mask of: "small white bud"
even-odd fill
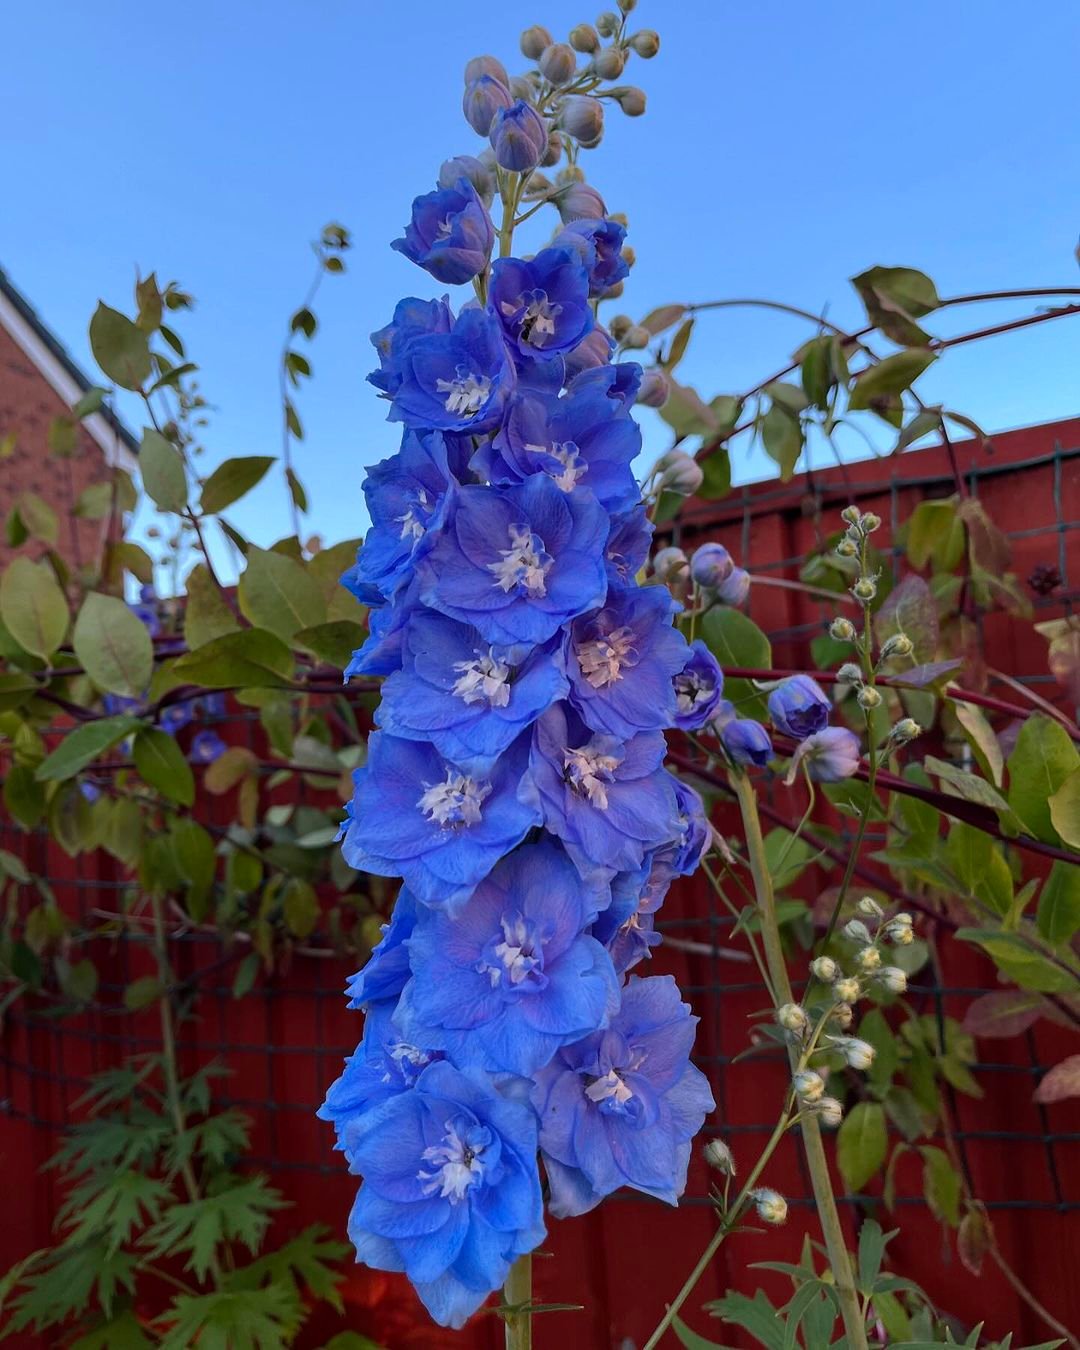
[[[824,1094],[825,1086],[824,1080],[820,1074],[813,1070],[802,1070],[793,1076],[792,1083],[795,1094],[803,1101],[809,1104],[813,1104],[819,1101]]]
[[[609,80],[617,79],[621,74],[624,68],[626,60],[625,54],[618,47],[613,46],[601,49],[593,58],[593,68],[602,79]]]
[[[883,934],[891,943],[902,946],[910,945],[914,941],[913,920],[911,915],[901,911],[895,915],[884,925]]]
[[[804,1033],[808,1026],[808,1017],[801,1005],[793,1003],[786,1003],[776,1010],[776,1019],[778,1024],[786,1030],[800,1035]]]
[[[857,556],[858,550],[856,544],[846,537],[839,541],[836,547],[836,552],[839,556],[848,558]]]
[[[861,992],[861,987],[857,978],[849,976],[840,979],[834,982],[832,990],[834,998],[838,1002],[851,1005],[857,1001]],[[873,950],[868,948],[864,950]]]
[[[861,706],[866,710],[872,710],[878,707],[882,701],[882,697],[876,688],[866,685],[859,689],[857,696],[857,700]]]
[[[882,645],[880,652],[880,659],[885,660],[895,656],[910,656],[914,650],[914,643],[906,634],[898,633],[888,638]]]
[[[868,602],[873,600],[877,593],[877,585],[872,577],[860,577],[851,589],[854,596],[861,601]]]
[[[851,1026],[854,1019],[854,1014],[853,1009],[850,1003],[840,1003],[833,1010],[831,1018],[841,1029],[846,1030]]]
[[[862,529],[865,533],[871,533],[879,529],[882,523],[881,518],[872,512],[867,512],[861,518],[860,524]]]
[[[852,641],[857,636],[857,631],[853,623],[845,617],[839,617],[832,621],[829,631],[831,637],[838,641]]]
[[[859,685],[862,681],[862,672],[858,665],[850,662],[846,662],[841,665],[837,672],[837,679],[840,684]]]
[[[901,744],[909,742],[922,734],[923,728],[913,718],[905,717],[892,728],[890,735],[893,740]]]
[[[610,11],[606,11],[597,17],[596,28],[601,37],[613,37],[620,27],[620,20],[618,15]]]
[[[845,923],[842,933],[850,940],[864,944],[869,944],[872,940],[871,935],[866,925],[861,920],[853,919]]]
[[[583,23],[575,26],[569,34],[570,45],[577,51],[584,54],[590,54],[596,51],[599,44],[599,36],[591,24]]]
[[[661,580],[667,582],[675,579],[685,573],[688,563],[687,556],[683,550],[675,546],[669,546],[658,551],[652,561],[653,573]]]
[[[833,1097],[822,1097],[817,1104],[817,1114],[823,1125],[835,1129],[841,1122],[843,1114],[841,1103]]]
[[[840,970],[836,962],[831,957],[822,956],[813,960],[810,964],[810,969],[815,977],[824,983],[832,983],[840,974]]]
[[[660,37],[654,30],[645,29],[631,36],[628,43],[635,53],[645,59],[650,59],[656,56],[660,49]]]
[[[857,527],[860,523],[861,515],[857,506],[850,505],[841,512],[841,518],[846,524]]]
[[[646,347],[651,339],[651,335],[648,329],[641,325],[633,325],[623,339],[622,344],[625,348],[640,349]]]
[[[674,450],[664,455],[658,463],[661,470],[656,483],[658,491],[670,491],[685,497],[692,496],[704,482],[704,471],[696,460],[684,451]]]
[[[867,895],[860,898],[856,905],[856,911],[867,918],[880,919],[884,912],[879,903],[870,896]]]
[[[703,1155],[707,1164],[725,1175],[736,1176],[736,1167],[733,1155],[728,1145],[720,1139],[712,1139],[707,1142],[703,1149]]]
[[[876,977],[883,987],[892,993],[902,994],[906,992],[908,983],[906,973],[898,967],[892,966],[884,966],[878,970]]]
[[[553,41],[552,36],[548,30],[540,25],[533,25],[522,33],[520,39],[520,49],[523,55],[532,60],[538,59],[542,53]]]
[[[781,1225],[787,1220],[788,1206],[784,1197],[774,1190],[767,1188],[758,1188],[751,1192],[751,1197],[754,1201],[758,1215],[763,1221],[771,1225]]]
[[[852,1068],[858,1071],[866,1071],[873,1062],[876,1053],[873,1046],[863,1040],[854,1037],[836,1038],[832,1044],[843,1056],[847,1064]]]
[[[865,973],[871,973],[879,969],[881,962],[881,955],[876,946],[869,946],[862,949],[856,956],[856,961],[861,971]]]
[[[626,335],[634,325],[633,321],[627,314],[617,314],[607,324],[609,333],[617,342],[621,342]]]

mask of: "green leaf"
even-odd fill
[[[752,1299],[738,1292],[729,1292],[722,1298],[706,1305],[707,1310],[724,1321],[740,1326],[769,1350],[782,1350],[784,1336],[782,1324],[775,1309],[763,1291],[758,1290]]]
[[[190,806],[194,803],[195,785],[192,769],[175,739],[167,733],[157,728],[143,728],[137,735],[134,742],[133,757],[136,769],[144,781],[170,799],[184,806]]]
[[[1051,822],[1064,844],[1074,849],[1080,850],[1080,768],[1076,768],[1050,797],[1049,804]]]
[[[286,479],[290,492],[291,499],[299,511],[306,513],[308,509],[308,500],[306,491],[301,481],[291,466],[286,468]]]
[[[866,1219],[859,1228],[858,1255],[858,1275],[860,1292],[867,1295],[871,1292],[880,1271],[885,1249],[888,1243],[899,1232],[898,1228],[886,1234],[874,1219]]]
[[[925,1196],[932,1213],[940,1220],[955,1228],[960,1222],[959,1208],[961,1181],[948,1156],[942,1149],[932,1146],[924,1146],[919,1149],[923,1160],[923,1183]]]
[[[773,401],[761,424],[762,443],[766,452],[780,467],[782,481],[787,482],[791,480],[803,448],[804,436],[801,422],[798,416],[780,401]]]
[[[914,643],[914,658],[916,662],[931,661],[937,651],[939,633],[938,613],[934,599],[926,582],[920,576],[908,575],[891,592],[874,618],[874,629],[879,643],[895,634],[905,634]]]
[[[292,1339],[288,1330],[296,1319],[299,1311],[287,1290],[271,1286],[257,1290],[221,1290],[203,1295],[178,1295],[163,1319],[168,1328],[159,1344],[159,1350],[188,1350],[197,1345],[200,1350],[281,1350]]]
[[[920,502],[913,512],[907,527],[907,555],[912,566],[920,571],[932,561],[936,570],[949,571],[959,562],[963,550],[964,528],[957,515],[955,497]],[[954,549],[953,538],[958,533],[959,539],[959,552]]]
[[[163,986],[157,977],[148,975],[137,979],[127,986],[124,992],[124,1005],[130,1011],[135,1012],[147,1007],[157,1001],[164,993]]]
[[[755,623],[740,611],[727,606],[715,605],[707,611],[701,622],[702,637],[723,669],[734,667],[769,669],[772,663],[771,645],[767,636]],[[740,717],[766,717],[765,699],[748,680],[731,678],[725,681],[725,695],[733,702]]]
[[[186,470],[181,454],[169,440],[152,428],[144,428],[139,457],[139,466],[145,491],[157,506],[165,511],[181,514],[186,510],[188,502],[188,486]]]
[[[328,1240],[329,1229],[317,1224],[305,1229],[290,1241],[229,1275],[229,1286],[235,1288],[256,1288],[268,1285],[291,1288],[298,1299],[303,1292],[328,1303],[340,1312],[344,1308],[337,1287],[343,1278],[343,1271],[333,1267],[344,1260],[349,1251],[346,1243]]]
[[[213,841],[207,830],[190,818],[176,821],[170,832],[173,840],[175,856],[179,871],[188,885],[201,891],[206,891],[213,884],[216,868],[216,853]]]
[[[895,398],[910,387],[915,381],[936,358],[933,352],[922,349],[910,349],[892,355],[869,367],[856,378],[849,399],[849,408],[853,411],[871,408],[877,401]]]
[[[199,563],[189,574],[186,581],[186,600],[184,612],[184,634],[189,650],[193,652],[220,637],[238,631],[237,619],[205,563]]]
[[[867,1075],[870,1084],[882,1093],[891,1083],[899,1063],[899,1052],[896,1040],[883,1013],[875,1008],[865,1014],[859,1022],[859,1036],[873,1046],[876,1053]]]
[[[905,346],[919,346],[929,341],[929,336],[913,321],[939,308],[940,303],[934,284],[926,274],[913,268],[875,266],[851,279],[863,302],[870,321],[893,341]]]
[[[206,514],[216,514],[243,496],[259,483],[275,460],[272,456],[250,456],[228,459],[215,469],[203,486],[200,501],[201,511]]]
[[[173,668],[174,674],[185,681],[211,688],[249,688],[278,687],[288,683],[293,672],[293,656],[289,648],[272,633],[260,628],[251,628],[221,636],[180,658]]]
[[[672,1320],[671,1326],[680,1344],[688,1350],[725,1350],[719,1343],[708,1340],[692,1330],[676,1314]]]
[[[348,664],[354,652],[366,638],[366,630],[359,624],[349,620],[339,620],[299,630],[294,636],[294,642],[337,669],[344,669]]]
[[[785,828],[777,827],[769,832],[764,841],[766,863],[777,893],[791,885],[817,856],[817,851],[803,839]]]
[[[74,651],[86,672],[102,691],[138,698],[149,684],[153,668],[153,644],[147,628],[124,602],[116,597],[91,592],[86,598],[76,620],[73,636]]]
[[[261,959],[257,953],[250,951],[238,965],[232,987],[232,995],[234,999],[239,999],[245,996],[253,987],[261,965]]]
[[[314,889],[311,884],[293,876],[287,883],[283,899],[283,911],[286,923],[293,936],[302,939],[310,936],[317,924],[320,912],[318,900]]]
[[[285,642],[290,642],[297,631],[317,626],[326,620],[326,605],[319,585],[302,564],[283,554],[251,546],[248,553],[248,565],[239,582],[238,597],[241,610],[253,625],[269,630]]]
[[[63,781],[72,777],[103,753],[132,733],[140,724],[138,719],[129,715],[120,715],[82,724],[66,734],[64,740],[36,769],[34,775],[38,782]]]
[[[958,939],[974,943],[984,949],[1003,973],[1021,988],[1046,993],[1080,993],[1080,973],[1073,973],[1063,965],[1052,960],[1031,946],[1021,935],[992,929],[960,928],[955,935]]]
[[[731,465],[730,454],[726,446],[718,445],[705,456],[698,455],[698,462],[703,471],[703,481],[695,495],[702,500],[717,500],[725,497],[731,492]]]
[[[135,1313],[129,1308],[115,1317],[103,1322],[71,1344],[70,1350],[152,1350],[154,1343],[146,1337]]]
[[[35,1268],[29,1277],[24,1276],[25,1289],[12,1303],[10,1323],[4,1331],[21,1331],[31,1326],[39,1333],[43,1327],[61,1325],[74,1315],[82,1314],[94,1297],[107,1316],[111,1316],[118,1292],[122,1289],[129,1295],[134,1292],[136,1260],[133,1256],[123,1251],[109,1252],[103,1239],[73,1248],[60,1247],[48,1253],[44,1268]]]
[[[953,703],[953,712],[964,731],[984,775],[999,789],[1003,787],[1005,762],[1000,743],[984,712],[975,705],[956,699]]]
[[[652,336],[656,336],[672,327],[683,318],[686,311],[686,305],[676,303],[658,307],[645,316],[641,324]]]
[[[1070,942],[1080,928],[1080,866],[1056,860],[1040,892],[1036,921],[1039,932],[1053,946],[1062,946]]]
[[[1014,828],[1022,825],[1006,799],[987,781],[935,756],[927,755],[924,760],[924,768],[947,783],[961,799],[990,808],[999,814],[1003,823]],[[948,813],[948,805],[943,805],[942,810]]]
[[[669,371],[675,368],[685,354],[691,336],[694,328],[695,320],[691,317],[683,322],[674,337],[663,363],[664,368]]]
[[[128,390],[138,391],[149,377],[152,369],[148,337],[127,317],[100,302],[89,325],[89,339],[94,358],[105,375],[116,384]]]
[[[76,503],[74,514],[80,519],[93,520],[103,520],[111,514],[113,496],[112,485],[107,482],[97,482],[89,485],[80,493]]]
[[[679,439],[694,436],[715,437],[722,429],[718,416],[693,388],[681,384],[668,375],[668,398],[659,410],[660,417],[673,429]]]
[[[36,779],[34,770],[25,765],[13,764],[9,769],[3,783],[3,802],[10,816],[27,829],[32,829],[40,822],[45,810],[46,802],[44,790]]]
[[[58,648],[67,630],[69,615],[67,602],[51,571],[43,564],[33,562],[26,558],[17,558],[8,565],[0,581],[0,618],[18,644],[28,653],[47,660]]]
[[[877,1173],[884,1161],[887,1149],[887,1133],[884,1110],[880,1103],[863,1101],[856,1104],[845,1117],[837,1136],[837,1160],[846,1186],[853,1192],[861,1190],[868,1180]]]
[[[1035,714],[1027,719],[1022,726],[1013,751],[1008,760],[1009,781],[1008,800],[1010,805],[1036,838],[1049,843],[1059,843],[1059,836],[1051,817],[1050,800],[1080,765],[1080,754],[1064,727],[1057,720],[1041,714]]]
[[[99,386],[91,386],[76,402],[71,408],[72,416],[77,420],[82,420],[100,411],[109,391]]]
[[[25,492],[19,495],[16,504],[22,523],[30,536],[41,540],[52,547],[56,545],[58,538],[58,522],[56,513],[51,506],[35,493]]]
[[[263,1177],[257,1175],[233,1180],[233,1184],[195,1201],[173,1205],[145,1238],[152,1258],[167,1252],[171,1255],[189,1252],[186,1269],[193,1270],[200,1280],[205,1278],[217,1250],[223,1242],[241,1242],[252,1254],[257,1250],[266,1232],[272,1214],[285,1204],[279,1194],[268,1185]]]

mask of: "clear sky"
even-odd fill
[[[299,399],[309,436],[297,459],[312,500],[311,528],[329,541],[363,531],[362,469],[395,449],[396,436],[364,375],[373,365],[366,335],[386,321],[399,295],[436,293],[435,282],[389,249],[415,195],[430,188],[441,159],[479,147],[460,115],[461,71],[467,57],[490,50],[515,68],[519,29],[539,20],[560,37],[595,13],[578,1],[440,0],[194,0],[169,8],[128,0],[10,6],[3,20],[1,264],[79,361],[88,359],[85,327],[99,297],[126,308],[136,269],[179,280],[199,301],[181,325],[214,411],[211,458],[278,452],[277,363],[285,322],[309,282],[308,242],[330,218],[348,225],[356,241],[345,277],[329,279],[316,305],[323,325],[310,354],[316,377]],[[1080,282],[1073,251],[1080,222],[1080,155],[1074,90],[1080,16],[1075,0],[908,0],[900,6],[821,0],[816,5],[699,0],[641,0],[634,19],[661,32],[661,55],[626,72],[650,96],[648,115],[635,121],[610,112],[605,140],[586,165],[612,210],[626,211],[638,260],[623,305],[637,317],[660,302],[741,295],[782,299],[857,325],[859,310],[846,278],[873,263],[916,265],[933,275],[942,294]],[[1080,412],[1080,318],[951,352],[919,385],[927,396],[968,412],[990,431]],[[707,395],[748,387],[780,365],[807,330],[773,314],[738,310],[704,320],[682,373]],[[275,478],[236,513],[236,523],[263,544],[289,531],[283,491]],[[985,307],[951,314],[936,330],[951,333],[1020,311]],[[742,456],[736,477],[763,477],[770,465]],[[662,450],[665,431],[646,413],[648,445]]]

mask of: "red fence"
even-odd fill
[[[360,1034],[360,1017],[346,1010],[340,991],[348,971],[337,959],[297,958],[291,970],[236,1002],[230,994],[234,963],[244,951],[223,952],[215,939],[189,933],[176,947],[177,972],[200,988],[199,1017],[184,1024],[179,1045],[187,1070],[216,1056],[228,1065],[227,1098],[255,1117],[251,1165],[269,1170],[295,1205],[278,1224],[283,1233],[317,1220],[343,1231],[354,1186],[314,1109]],[[1080,1327],[1080,1295],[1069,1245],[1080,1230],[1080,1110],[1074,1102],[1039,1108],[1031,1099],[1040,1071],[1077,1048],[1067,1033],[1042,1022],[1023,1038],[982,1044],[985,1099],[952,1101],[958,1146],[972,1186],[988,1207],[1003,1252],[1030,1288],[1070,1327]],[[685,1204],[677,1211],[649,1201],[617,1196],[586,1219],[551,1224],[550,1259],[536,1261],[538,1298],[583,1304],[586,1311],[539,1317],[537,1347],[639,1347],[713,1232],[704,1166],[695,1158]],[[0,1166],[8,1180],[0,1268],[48,1242],[60,1192],[55,1174],[39,1173],[88,1076],[158,1042],[155,1015],[100,1011],[60,1022],[18,1007],[11,1011],[0,1040]],[[699,944],[701,950],[657,949],[650,973],[675,973],[700,1018],[698,1060],[713,1084],[719,1108],[708,1129],[728,1140],[744,1170],[752,1163],[772,1126],[786,1076],[779,1063],[756,1059],[734,1062],[747,1045],[748,1018],[761,1010],[761,990],[706,887],[693,881],[673,890],[661,918],[666,934]],[[793,485],[758,484],[717,505],[694,504],[679,525],[684,543],[716,537],[760,577],[793,580],[804,553],[834,529],[839,510],[852,499],[883,516],[886,536],[924,496],[947,495],[955,482],[943,449],[801,477]],[[1010,538],[1021,579],[1039,563],[1058,567],[1063,581],[1051,596],[1031,597],[1046,619],[1076,603],[1080,505],[1080,420],[999,436],[990,450],[968,442],[956,448],[967,482]],[[899,1167],[896,1266],[922,1284],[943,1308],[1000,1335],[1011,1328],[1021,1343],[1046,1339],[1046,1329],[993,1268],[977,1280],[958,1263],[953,1242],[924,1208],[915,1158]],[[796,1259],[803,1233],[815,1225],[794,1140],[772,1162],[765,1179],[792,1200],[792,1216],[785,1230],[731,1237],[687,1306],[687,1320],[717,1341],[750,1344],[697,1310],[730,1286],[786,1298],[786,1280],[748,1267],[757,1260]],[[348,1318],[322,1323],[325,1332],[348,1324],[390,1347],[497,1346],[502,1329],[494,1318],[481,1319],[469,1334],[441,1337],[415,1315],[404,1282],[357,1268],[346,1284]],[[104,856],[71,860],[40,836],[25,836],[0,817],[0,845],[21,853],[34,873],[50,877],[59,903],[72,915],[116,906],[119,877]],[[822,632],[831,609],[799,592],[762,584],[751,593],[751,613],[772,634],[777,665],[806,666],[808,639]],[[1029,626],[996,614],[984,626],[988,665],[1031,682],[1043,696],[1066,700],[1047,672],[1045,646],[1033,647]],[[995,987],[994,971],[973,949],[949,946],[940,984],[914,987],[911,998],[927,1012],[961,1017],[973,992]],[[143,951],[121,939],[97,940],[95,950],[106,1003],[142,970]],[[879,1202],[862,1197],[844,1202],[849,1235],[864,1213],[891,1225]],[[211,825],[223,804],[216,798],[205,807]],[[239,723],[228,738],[249,734]]]

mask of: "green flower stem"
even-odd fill
[[[834,1279],[850,1350],[867,1350],[868,1343],[855,1287],[850,1259],[837,1208],[818,1120],[812,1112],[800,1117],[803,1145],[823,1235]],[[758,902],[764,948],[777,998],[782,1002],[794,1002],[777,923],[772,880],[768,868],[754,790],[745,772],[732,773],[732,782],[740,807],[748,856]],[[793,1046],[790,1052],[793,1068],[798,1066],[800,1054]]]
[[[532,1302],[532,1253],[526,1253],[512,1265],[504,1286],[504,1301],[507,1306],[519,1308]],[[532,1350],[532,1314],[527,1309],[505,1315],[505,1350]]]

